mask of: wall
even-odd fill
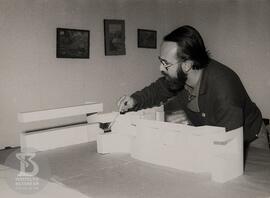
[[[232,68],[239,75],[251,98],[260,108],[264,117],[270,118],[270,106],[269,102],[270,94],[270,44],[270,25],[269,21],[270,17],[270,0],[177,0],[173,0],[166,4],[166,9],[168,17],[166,22],[167,26],[165,29],[173,29],[184,24],[190,24],[197,28],[203,36],[206,45],[214,58]]]
[[[89,101],[104,102],[105,112],[116,110],[116,102],[121,95],[131,93],[156,79],[159,74],[158,60],[154,58],[158,56],[158,49],[149,49],[137,48],[137,28],[158,30],[158,37],[160,41],[160,33],[164,34],[162,28],[162,16],[159,16],[159,9],[158,2],[152,0],[145,2],[140,1],[92,0],[0,0],[0,91],[1,95],[0,106],[1,111],[0,118],[0,146],[12,145],[18,145],[19,139],[18,133],[23,127],[17,123],[17,112],[29,111],[75,105]],[[84,29],[90,30],[90,59],[56,59],[56,27]],[[104,48],[103,19],[124,19],[126,26],[126,56],[104,56]],[[36,123],[38,127],[45,123]]]
[[[20,112],[74,105],[90,101],[104,102],[105,111],[111,111],[116,109],[115,103],[121,95],[131,93],[156,79],[159,75],[157,56],[159,50],[137,48],[137,28],[154,29],[158,31],[158,44],[164,34],[181,25],[186,24],[192,25],[200,31],[213,57],[233,68],[240,76],[251,97],[261,109],[264,116],[270,118],[270,107],[268,103],[270,96],[269,88],[270,84],[270,71],[268,63],[270,55],[270,29],[268,20],[270,16],[270,2],[265,0],[144,0],[25,0],[0,0],[0,92],[1,96],[0,105],[0,147],[18,145],[18,133],[23,129],[17,122],[17,113]],[[90,30],[90,59],[56,59],[56,27],[84,29]],[[103,19],[124,19],[126,24],[126,56],[104,56]],[[37,123],[38,127],[44,123]]]

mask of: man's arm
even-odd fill
[[[131,96],[135,101],[135,106],[131,109],[136,111],[142,109],[160,105],[161,102],[165,102],[166,101],[177,93],[171,90],[169,84],[163,76],[162,78],[160,78],[156,81],[143,89],[132,94]]]
[[[224,103],[219,105],[216,109],[215,114],[216,126],[217,126],[225,127],[227,132],[228,131],[233,130],[243,126],[244,122],[243,124],[244,117],[243,119],[243,111],[239,106],[226,102]]]
[[[239,78],[235,74],[230,76],[225,76],[219,77],[214,81],[217,82],[213,86],[213,90],[214,104],[213,102],[214,109],[216,126],[226,127],[226,132],[240,127],[244,125],[244,108],[246,97],[246,93],[244,88]]]

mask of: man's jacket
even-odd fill
[[[235,72],[234,72],[229,68],[222,64],[214,60],[211,60],[207,67],[203,71],[200,83],[199,92],[196,101],[200,111],[196,111],[189,109],[189,93],[186,89],[176,90],[172,90],[168,81],[164,77],[160,78],[149,86],[131,95],[137,102],[133,110],[137,110],[160,105],[162,103],[168,102],[168,104],[174,104],[174,108],[179,109],[183,109],[194,126],[208,125],[226,127],[226,132],[243,126],[244,136],[245,143],[256,139],[256,134],[259,133],[262,122],[262,115],[256,104],[251,101],[241,81]],[[167,105],[168,109],[172,105]],[[166,109],[166,103],[165,105],[165,111]]]

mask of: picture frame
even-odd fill
[[[125,38],[125,21],[123,20],[118,20],[104,19],[104,36],[105,50],[105,54],[106,56],[115,55],[126,55]]]
[[[90,32],[89,30],[75,29],[61,28],[57,28],[56,35],[57,33],[56,46],[57,44],[56,57],[59,58],[71,58],[86,59],[90,58],[89,54],[90,54],[89,50],[90,40]]]
[[[138,48],[149,48],[156,49],[157,47],[157,31],[153,30],[142,29],[138,29],[137,31],[138,43]]]

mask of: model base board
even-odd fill
[[[198,173],[206,172],[211,174],[211,179],[214,181],[224,183],[243,174],[243,131],[242,127],[232,131],[226,132],[225,128],[219,127],[207,126],[197,127],[179,124],[165,122],[155,119],[163,117],[160,109],[155,108],[141,111],[128,113],[118,116],[115,123],[112,127],[112,132],[108,133],[99,133],[97,139],[98,153],[112,153],[119,152],[130,153],[133,158],[155,164],[175,168],[180,170]],[[106,121],[105,117],[111,120],[115,112],[111,115],[107,114],[105,116],[99,115]]]

